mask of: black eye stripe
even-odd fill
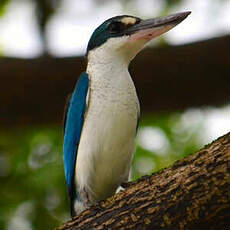
[[[122,32],[125,28],[125,24],[124,24],[120,22],[113,22],[109,24],[109,29],[110,33],[117,33]]]

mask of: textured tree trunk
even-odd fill
[[[156,230],[161,229],[219,229],[230,229],[230,133],[224,136],[200,150],[199,152],[177,162],[169,168],[163,170],[150,176],[143,177],[136,182],[132,182],[128,184],[126,189],[107,200],[100,202],[100,204],[85,211],[81,214],[58,229],[61,230],[71,230],[76,229],[80,230],[95,229],[152,229]]]

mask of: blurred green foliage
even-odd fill
[[[68,206],[67,195],[65,189],[61,147],[62,143],[62,135],[60,127],[51,127],[47,128],[37,127],[27,127],[8,130],[1,130],[0,137],[1,142],[0,147],[0,162],[1,166],[0,173],[2,189],[0,191],[0,229],[13,229],[14,221],[18,222],[19,226],[15,229],[51,229],[65,219]],[[34,228],[26,228],[20,227],[20,223],[26,220],[31,223]]]
[[[3,16],[6,11],[8,3],[9,3],[9,0],[0,0],[0,17]]]
[[[9,230],[14,229],[22,230],[37,229],[52,229],[68,219],[69,217],[69,209],[67,193],[65,185],[62,156],[62,128],[58,126],[51,126],[47,127],[22,127],[0,130],[0,178],[1,182],[0,199],[0,229],[5,229]],[[180,127],[180,123],[182,118],[182,114],[178,114],[156,116],[147,116],[141,121],[137,138],[137,147],[133,165],[133,178],[135,179],[145,174],[149,174],[157,171],[171,164],[176,160],[181,158],[198,149],[202,145],[197,137],[197,132],[200,127],[198,124],[196,128],[184,127]],[[148,146],[142,145],[143,140],[148,139],[150,144],[155,142],[154,134],[155,135],[159,151],[149,150]],[[162,146],[159,146],[159,136],[162,136],[160,141]],[[147,135],[142,136],[147,130]],[[162,150],[166,146],[167,148]]]

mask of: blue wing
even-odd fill
[[[73,202],[77,195],[77,193],[74,181],[75,173],[75,167],[77,152],[84,120],[84,115],[86,107],[86,100],[88,89],[89,81],[87,73],[83,72],[80,77],[77,83],[69,102],[68,107],[66,110],[66,114],[64,118],[64,145],[63,145],[65,176],[69,194],[71,202],[71,211],[73,211]]]

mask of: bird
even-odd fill
[[[86,52],[87,64],[86,71],[81,74],[71,95],[67,104],[64,116],[64,129],[63,152],[65,177],[70,201],[70,212],[73,217],[89,207],[96,204],[100,201],[112,196],[122,184],[129,180],[132,161],[135,148],[135,139],[137,131],[140,114],[140,109],[139,102],[134,84],[128,70],[129,63],[144,47],[150,40],[170,30],[184,20],[191,12],[187,11],[145,20],[129,15],[116,16],[107,20],[94,30],[88,44]]]

